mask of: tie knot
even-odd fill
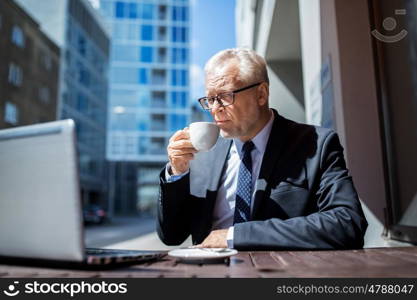
[[[250,140],[246,142],[243,145],[242,150],[243,154],[250,153],[254,148],[255,147],[253,142]]]

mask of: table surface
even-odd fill
[[[372,248],[357,250],[319,251],[274,251],[252,252],[240,252],[231,258],[229,264],[222,263],[212,264],[187,264],[178,261],[174,258],[167,256],[158,261],[144,263],[116,269],[100,271],[89,271],[65,269],[57,269],[8,265],[4,264],[0,265],[0,277],[38,277],[42,278],[53,277],[109,278],[148,277],[236,277],[342,277],[404,277],[413,278],[417,277],[417,247],[397,247],[395,248]]]

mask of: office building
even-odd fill
[[[110,73],[108,138],[107,143],[107,156],[111,163],[113,174],[131,174],[133,169],[137,172],[136,182],[138,199],[130,197],[132,184],[127,184],[125,180],[126,190],[120,187],[113,191],[115,207],[122,212],[130,212],[136,207],[142,210],[154,210],[158,191],[158,177],[160,170],[167,160],[166,149],[170,136],[177,130],[184,128],[190,119],[189,80],[190,45],[189,40],[190,31],[189,2],[182,0],[133,0],[126,1],[112,0],[100,0],[100,10],[112,35]]]
[[[2,0],[0,4],[0,128],[6,128],[56,120],[56,113],[58,89],[59,57],[59,49],[42,31],[34,20],[12,0]]]
[[[79,166],[83,204],[94,203],[107,207],[107,176],[105,155],[107,104],[108,74],[109,46],[110,42],[108,34],[98,13],[87,0],[16,0],[26,11],[29,15],[33,16],[48,36],[60,47],[61,55],[60,63],[59,102],[57,115],[59,119],[73,118],[76,124],[80,168]]]

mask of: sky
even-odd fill
[[[212,55],[223,49],[232,48],[236,46],[235,31],[235,0],[190,0],[191,26],[191,70],[190,74],[191,86],[191,95],[192,101],[205,95],[204,82],[204,74],[203,70],[206,62]]]

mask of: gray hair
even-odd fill
[[[214,70],[222,65],[226,65],[230,63],[235,63],[238,68],[239,72],[237,80],[241,81],[245,83],[257,82],[266,81],[269,85],[269,79],[265,59],[255,52],[254,50],[246,48],[232,48],[223,50],[217,53],[209,59],[205,66],[205,73],[207,74],[213,72]]]

